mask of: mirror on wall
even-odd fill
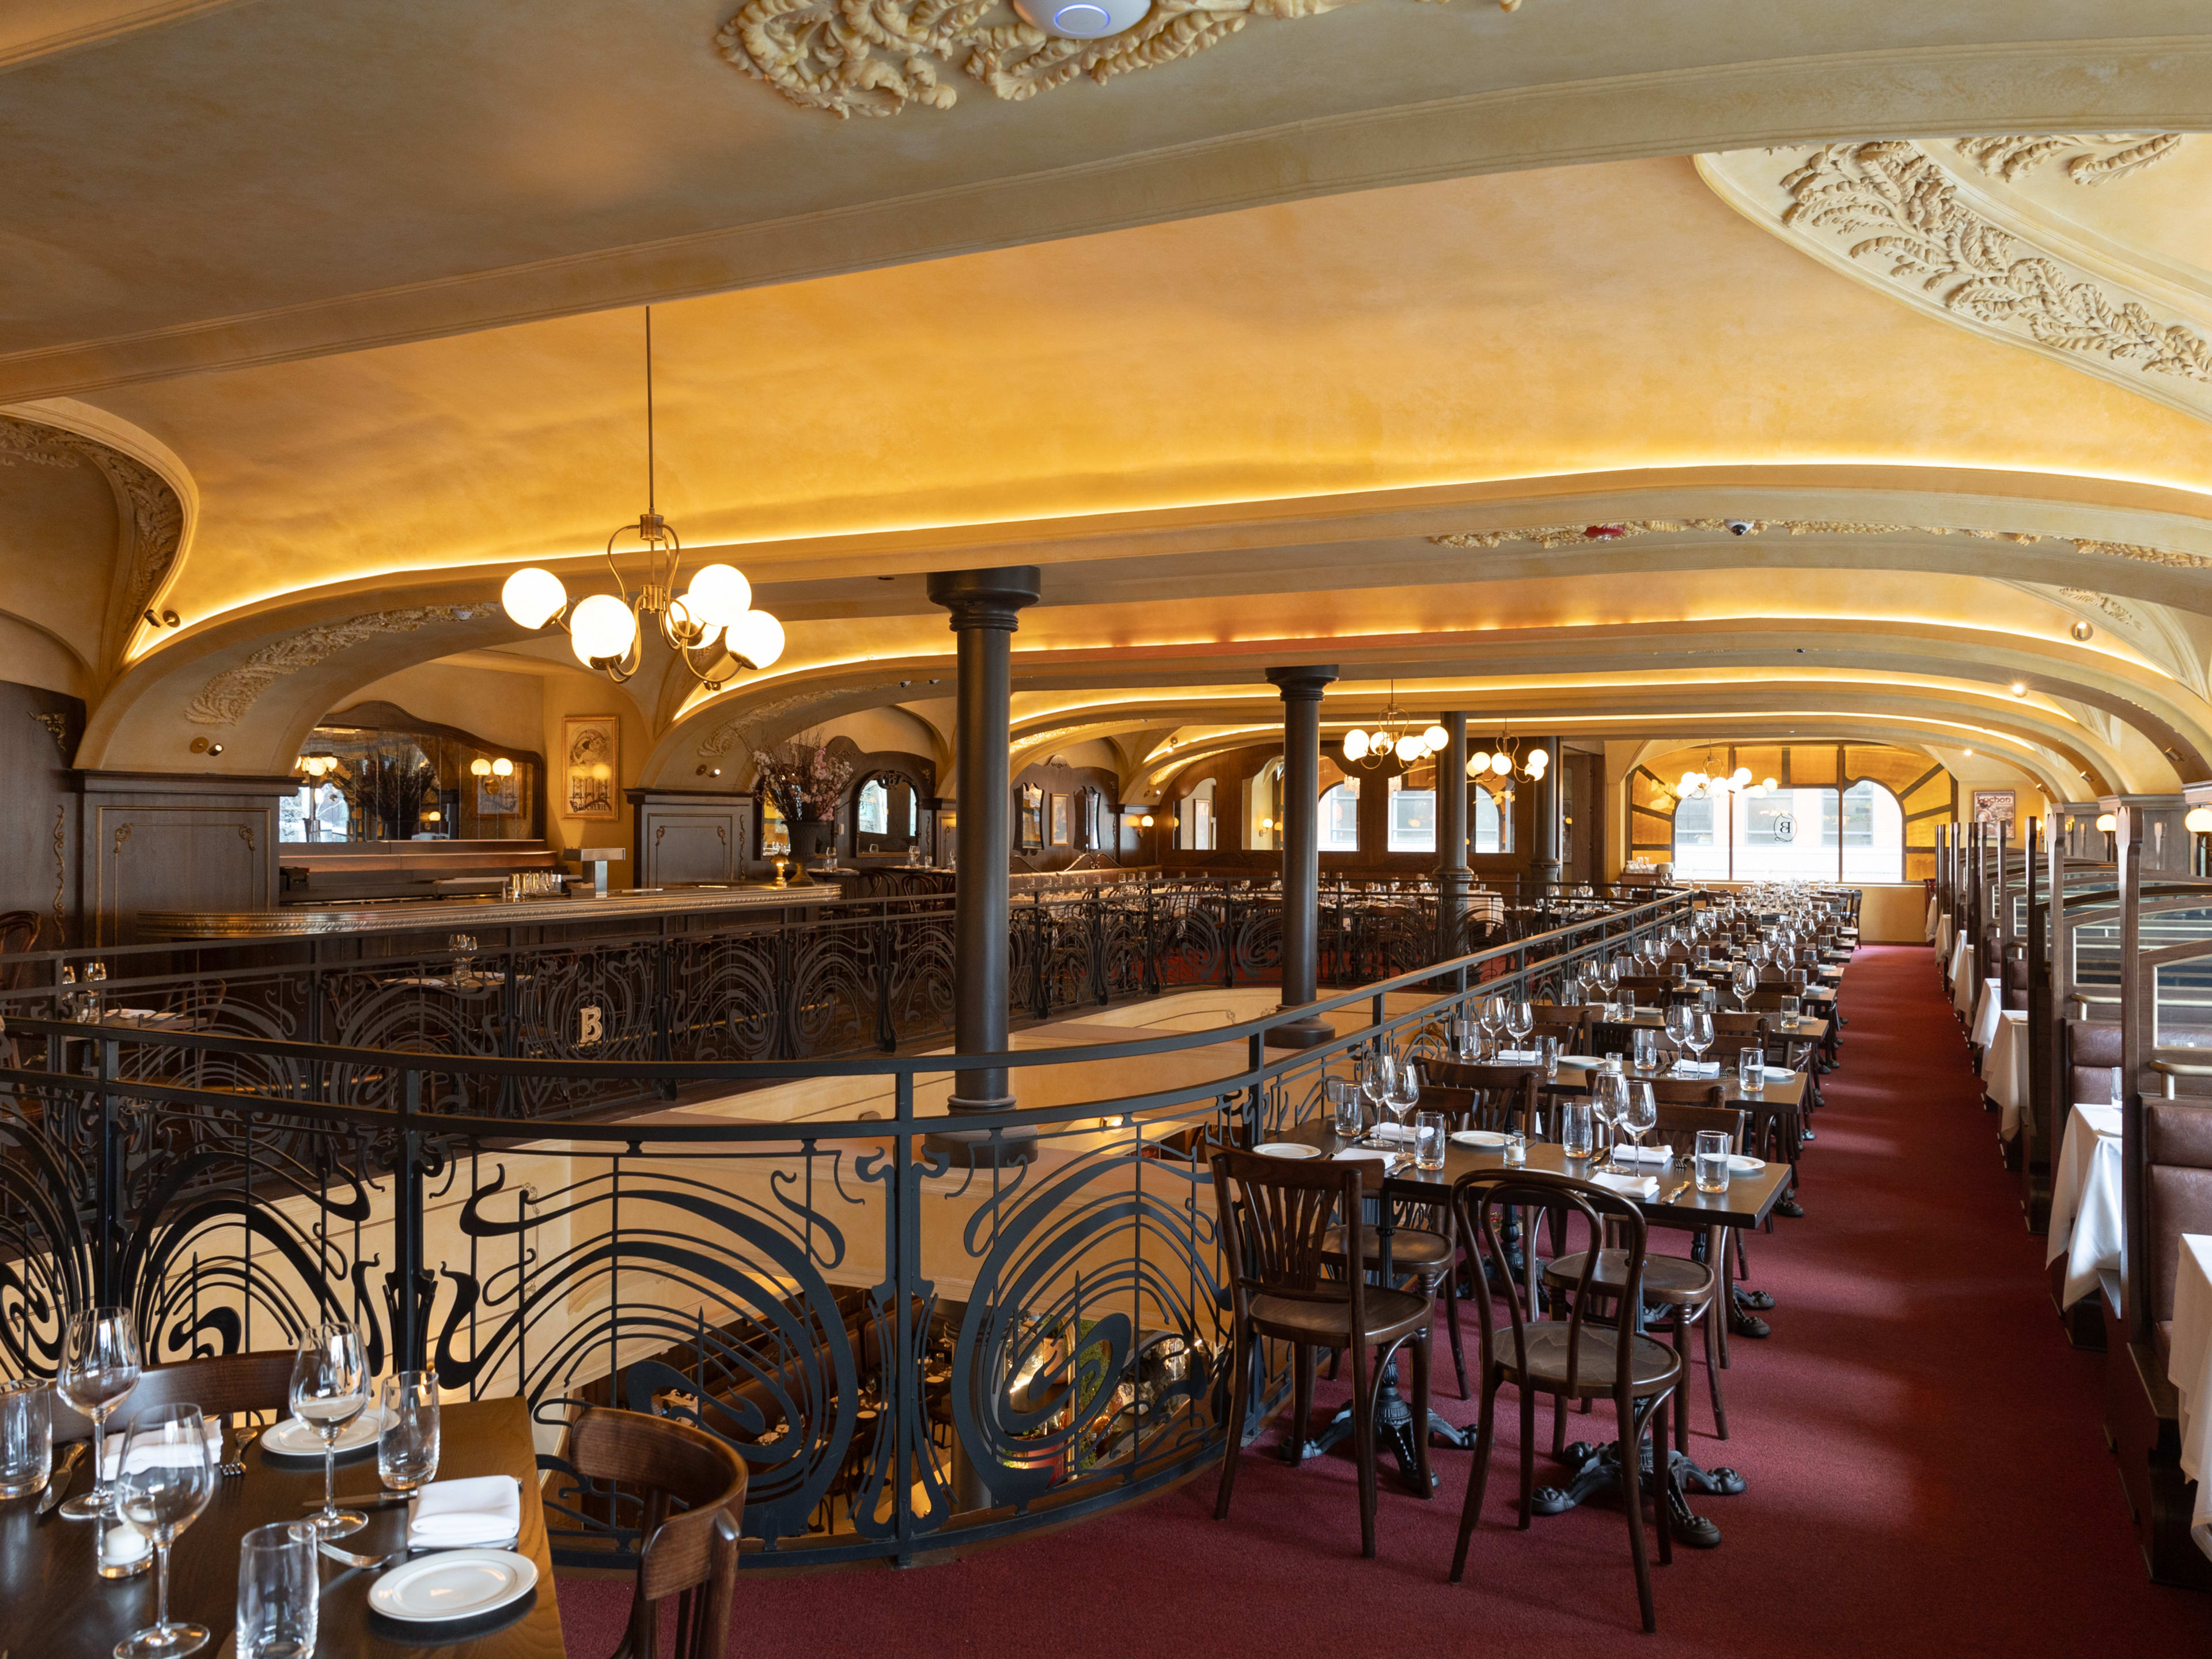
[[[459,729],[418,721],[392,705],[368,704],[345,710],[316,726],[301,745],[297,768],[301,787],[279,806],[279,841],[295,843],[364,843],[389,842],[535,840],[544,835],[543,760],[538,753],[503,748]]]

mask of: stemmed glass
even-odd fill
[[[73,1316],[65,1329],[57,1386],[63,1400],[92,1421],[94,1481],[91,1492],[61,1505],[60,1515],[72,1520],[97,1519],[109,1510],[112,1492],[104,1457],[104,1425],[106,1419],[135,1388],[142,1372],[142,1356],[127,1311],[118,1307],[93,1309]]]
[[[1486,1055],[1494,1054],[1497,1044],[1496,1032],[1506,1021],[1506,1000],[1503,995],[1492,994],[1481,998],[1478,1005],[1478,1018],[1485,1037]]]
[[[1397,1058],[1387,1049],[1379,1048],[1363,1061],[1359,1079],[1359,1091],[1372,1109],[1366,1115],[1370,1123],[1379,1122],[1381,1113],[1389,1100],[1397,1076]],[[1376,1144],[1370,1139],[1368,1144]]]
[[[1418,1064],[1407,1060],[1398,1068],[1398,1073],[1389,1091],[1387,1102],[1395,1121],[1401,1132],[1405,1129],[1407,1119],[1421,1097],[1420,1068]],[[1401,1133],[1401,1139],[1408,1138]]]
[[[1632,1172],[1642,1172],[1641,1142],[1644,1134],[1656,1126],[1656,1114],[1654,1090],[1650,1083],[1624,1079],[1626,1097],[1617,1109],[1618,1125],[1632,1137],[1634,1161]]]
[[[1597,1075],[1593,1080],[1591,1102],[1594,1118],[1607,1128],[1607,1153],[1606,1168],[1610,1172],[1620,1172],[1613,1135],[1628,1098],[1628,1079],[1622,1074],[1608,1072]]]
[[[1738,963],[1733,971],[1730,982],[1741,1006],[1739,1010],[1747,1012],[1750,1000],[1759,988],[1759,975],[1758,968],[1750,962]]]
[[[1686,1043],[1686,1018],[1690,1011],[1687,1004],[1673,1003],[1667,1008],[1664,1018],[1664,1027],[1667,1036],[1679,1048]]]
[[[1525,1048],[1525,1040],[1532,1030],[1534,1023],[1533,1006],[1526,999],[1516,999],[1508,1001],[1504,1019],[1505,1028],[1513,1039],[1516,1048]]]
[[[168,1614],[169,1554],[175,1539],[209,1503],[215,1482],[214,1463],[199,1409],[189,1404],[149,1407],[136,1414],[125,1441],[115,1486],[118,1511],[124,1520],[151,1541],[156,1557],[157,1617],[155,1626],[136,1632],[113,1650],[118,1659],[161,1659],[192,1653],[210,1642],[211,1632],[201,1625],[172,1622]]]
[[[369,1380],[358,1335],[348,1322],[331,1318],[308,1332],[301,1340],[290,1379],[289,1401],[294,1415],[313,1427],[324,1442],[325,1452],[325,1492],[323,1510],[308,1518],[323,1539],[343,1537],[367,1525],[366,1515],[337,1510],[334,1497],[335,1446],[346,1427],[361,1415],[369,1402]]]
[[[1716,1039],[1712,1015],[1699,1006],[1684,1009],[1685,1019],[1681,1040],[1690,1049],[1695,1060],[1702,1066],[1705,1053]]]

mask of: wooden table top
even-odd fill
[[[446,1404],[441,1410],[441,1479],[508,1474],[522,1481],[524,1521],[515,1550],[536,1563],[538,1582],[521,1605],[489,1616],[489,1631],[402,1626],[371,1615],[366,1598],[375,1575],[323,1559],[317,1652],[352,1659],[398,1659],[399,1656],[445,1656],[447,1659],[561,1659],[565,1654],[526,1404],[512,1399]],[[37,1519],[31,1499],[0,1505],[0,1651],[23,1659],[107,1659],[118,1641],[154,1621],[154,1574],[111,1583],[93,1570],[96,1527],[51,1515]],[[212,1659],[234,1654],[239,1540],[255,1525],[306,1517],[305,1503],[322,1496],[322,1468],[263,1460],[258,1445],[246,1453],[245,1476],[220,1481],[208,1506],[178,1540],[172,1554],[171,1617],[204,1624],[216,1636],[202,1654]],[[369,1525],[338,1543],[353,1553],[383,1553],[404,1543],[406,1510],[369,1510]],[[336,1479],[340,1495],[377,1488],[374,1456],[340,1461]]]
[[[1733,1175],[1726,1194],[1698,1193],[1686,1166],[1659,1172],[1660,1194],[1667,1196],[1680,1184],[1681,1191],[1661,1200],[1634,1200],[1650,1223],[1690,1229],[1716,1225],[1751,1229],[1764,1223],[1784,1191],[1790,1173],[1788,1164],[1771,1159],[1756,1174]],[[1434,1172],[1419,1171],[1407,1158],[1395,1171],[1382,1178],[1384,1189],[1393,1198],[1440,1202],[1460,1176],[1478,1170],[1504,1168],[1502,1150],[1449,1144],[1443,1169]],[[1569,1160],[1556,1142],[1533,1142],[1528,1146],[1528,1170],[1583,1176],[1599,1165],[1601,1160]],[[1336,1135],[1332,1126],[1316,1119],[1285,1132],[1278,1138],[1314,1145],[1328,1157],[1350,1144]],[[1368,1169],[1379,1174],[1383,1165],[1370,1160]]]

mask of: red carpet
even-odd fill
[[[1377,1561],[1360,1559],[1354,1481],[1340,1455],[1292,1470],[1249,1452],[1229,1522],[1213,1522],[1211,1475],[1142,1507],[941,1566],[743,1581],[733,1651],[752,1659],[860,1655],[1096,1656],[1422,1651],[1436,1644],[1554,1655],[1977,1654],[2200,1654],[2212,1632],[2212,1598],[2152,1586],[2142,1573],[2100,1428],[2102,1357],[2069,1351],[2048,1306],[2039,1241],[2027,1234],[1928,950],[1868,947],[1849,969],[1842,1000],[1851,1022],[1805,1167],[1806,1215],[1753,1241],[1752,1282],[1775,1293],[1771,1340],[1736,1342],[1725,1382],[1734,1438],[1713,1441],[1701,1373],[1692,1380],[1692,1456],[1741,1470],[1748,1492],[1692,1503],[1722,1528],[1724,1543],[1655,1570],[1659,1635],[1640,1635],[1624,1522],[1616,1509],[1598,1506],[1512,1529],[1516,1411],[1505,1410],[1489,1503],[1462,1586],[1445,1583],[1468,1455],[1437,1452],[1443,1487],[1431,1504],[1384,1484]],[[565,1579],[558,1587],[570,1654],[593,1659],[613,1650],[627,1589]],[[1438,1407],[1455,1422],[1474,1417],[1447,1383]]]

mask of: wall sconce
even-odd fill
[[[1148,813],[1143,815],[1139,820],[1139,826],[1146,829],[1150,829],[1154,826],[1155,821],[1154,817]]]
[[[143,613],[145,621],[149,626],[164,627],[173,629],[180,626],[180,617],[175,611],[165,609],[158,613],[149,608]]]
[[[2212,854],[2212,845],[2208,845],[2208,837],[2212,837],[2212,805],[2200,805],[2191,808],[2185,817],[2184,824],[2191,836],[2191,875],[2203,879],[2208,873],[2208,855]]]

